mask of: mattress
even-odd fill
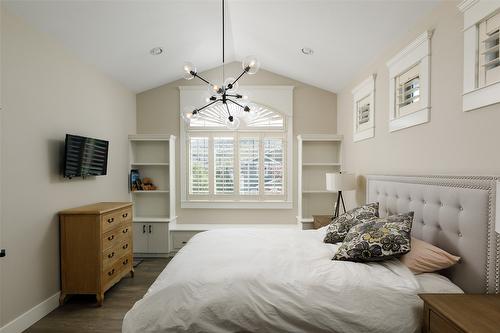
[[[323,244],[324,229],[307,231],[275,229],[221,229],[196,234],[172,260],[146,293],[125,316],[123,323],[123,332],[315,332],[418,332],[420,327],[422,303],[417,294],[422,291],[421,284],[410,270],[396,259],[378,263],[356,263],[331,260],[339,245]]]

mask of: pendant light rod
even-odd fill
[[[225,4],[225,0],[222,0],[222,62],[224,66],[225,60],[225,9],[224,11]]]

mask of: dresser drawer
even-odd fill
[[[113,265],[118,259],[119,258],[128,253],[131,251],[131,239],[130,237],[127,239],[125,239],[120,243],[105,251],[104,250],[103,257],[103,268],[105,269],[108,267]]]
[[[129,253],[119,258],[112,266],[111,266],[103,270],[102,276],[102,280],[101,282],[106,289],[108,288],[110,283],[112,283],[114,279],[120,277],[124,271],[130,271],[132,264],[132,255],[133,254]]]
[[[101,219],[103,227],[103,232],[106,232],[115,228],[126,222],[132,221],[132,207],[122,209],[102,215]]]
[[[438,314],[431,310],[429,313],[429,332],[434,333],[461,333],[462,331],[457,328],[451,323],[447,320],[442,317]]]
[[[200,232],[201,231],[171,231],[172,242],[172,246],[173,250],[177,251],[183,247],[194,235]]]

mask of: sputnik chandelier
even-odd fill
[[[183,67],[185,80],[191,80],[195,77],[207,84],[210,95],[206,100],[207,104],[201,107],[185,110],[182,115],[183,119],[188,123],[200,117],[205,109],[211,106],[218,104],[224,105],[227,112],[227,118],[225,121],[226,127],[230,129],[237,129],[240,124],[240,120],[237,116],[242,114],[241,112],[231,113],[228,103],[233,104],[238,107],[238,111],[244,110],[243,115],[248,115],[254,111],[247,97],[238,93],[238,81],[246,74],[252,75],[258,72],[260,67],[260,63],[256,57],[252,56],[248,56],[242,62],[242,67],[243,71],[236,78],[232,77],[226,78],[221,86],[212,83],[199,75],[195,66],[191,62],[186,62]],[[225,51],[225,42],[224,38],[225,20],[225,0],[222,0],[222,69],[224,77]]]

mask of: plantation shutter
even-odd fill
[[[480,85],[485,85],[496,82],[500,80],[500,12],[492,17],[486,20],[479,25],[479,32],[480,46],[479,44],[480,60],[479,77]]]
[[[239,144],[240,183],[240,195],[259,195],[259,140],[256,138],[241,138]]]
[[[264,149],[264,194],[283,194],[284,160],[283,139],[279,138],[265,138],[263,143]]]
[[[215,137],[213,142],[214,148],[214,160],[215,166],[214,170],[215,174],[215,194],[232,194],[234,191],[234,141],[233,137]]]
[[[209,156],[208,137],[190,137],[190,150],[189,155],[190,161],[189,194],[209,194]]]

